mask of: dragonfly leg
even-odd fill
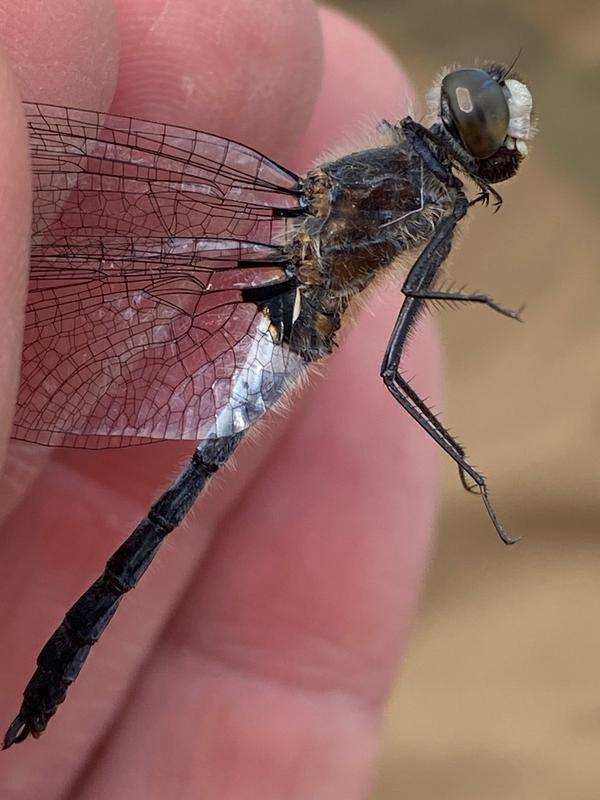
[[[426,404],[402,377],[399,371],[400,360],[408,337],[417,319],[421,306],[432,293],[430,289],[443,262],[449,253],[456,225],[467,211],[468,203],[465,198],[462,203],[458,203],[453,212],[439,223],[431,239],[409,272],[403,288],[406,296],[388,343],[381,369],[381,375],[386,386],[394,398],[457,464],[463,486],[470,491],[475,490],[480,494],[492,523],[503,542],[510,544],[516,541],[506,533],[491,504],[485,479],[467,460],[464,449],[448,432]],[[467,477],[474,483],[469,484]]]
[[[462,186],[461,182],[452,173],[451,169],[443,164],[435,152],[435,148],[440,149],[455,163],[477,184],[481,191],[475,201],[488,206],[490,194],[494,199],[495,212],[499,209],[503,201],[501,195],[486,181],[479,176],[477,161],[464,148],[457,140],[440,126],[428,128],[415,121],[409,116],[400,121],[399,126],[415,150],[437,177],[449,186]]]
[[[449,302],[470,302],[482,304],[487,306],[498,313],[518,321],[522,321],[521,315],[524,309],[524,305],[515,311],[499,304],[486,294],[480,293],[468,293],[459,292],[427,290],[413,290],[405,283],[403,290],[405,295],[411,297],[434,301]]]
[[[424,401],[404,378],[397,371],[396,376],[396,381],[408,398],[419,412],[423,415],[462,459],[466,461],[466,452],[463,446],[450,433]],[[479,493],[476,484],[468,481],[467,475],[462,466],[458,463],[459,476],[464,489],[469,492],[474,493]]]

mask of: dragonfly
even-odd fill
[[[512,543],[490,502],[486,480],[468,461],[464,450],[401,373],[401,357],[419,316],[428,303],[478,303],[517,320],[521,312],[505,308],[485,294],[454,291],[440,284],[440,270],[451,249],[457,226],[474,205],[492,203],[497,210],[503,200],[494,185],[514,177],[526,155],[533,130],[531,93],[512,67],[487,62],[484,66],[443,71],[428,96],[428,114],[421,123],[408,116],[396,123],[382,121],[374,132],[374,146],[322,163],[301,177],[241,143],[181,127],[117,115],[30,102],[24,104],[31,144],[33,175],[33,236],[21,379],[13,436],[45,445],[94,449],[129,446],[171,438],[198,442],[187,466],[108,561],[100,577],[77,600],[39,653],[35,671],[24,691],[21,707],[4,738],[4,748],[42,734],[127,592],[134,588],[171,532],[178,527],[213,475],[230,459],[249,429],[338,344],[340,329],[354,298],[380,277],[398,270],[402,255],[415,257],[402,285],[403,300],[380,367],[381,381],[394,398],[457,464],[464,487],[480,496],[501,540]]]

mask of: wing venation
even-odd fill
[[[14,436],[41,443],[89,447],[110,447],[167,438],[198,439],[244,428],[277,398],[287,380],[301,367],[298,359],[279,345],[265,315],[240,299],[243,288],[267,284],[287,284],[285,245],[303,202],[300,178],[250,148],[226,139],[180,127],[101,113],[26,102],[25,109],[31,138],[34,204],[31,276],[27,308],[23,363]]]

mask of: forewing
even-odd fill
[[[285,281],[285,244],[295,215],[302,212],[299,178],[249,148],[227,140],[191,130],[112,115],[26,103],[32,146],[34,186],[34,224],[22,374],[14,432],[15,437],[43,443],[91,447],[117,446],[166,438],[201,438],[244,429],[272,403],[301,366],[299,359],[277,344],[277,333],[254,305],[240,302],[242,288]]]

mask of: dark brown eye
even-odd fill
[[[477,159],[485,159],[497,152],[504,140],[507,133],[509,121],[509,111],[506,97],[503,89],[491,74],[481,69],[462,69],[450,73],[443,79],[441,89],[443,118],[446,105],[451,121],[454,125],[466,150]]]

